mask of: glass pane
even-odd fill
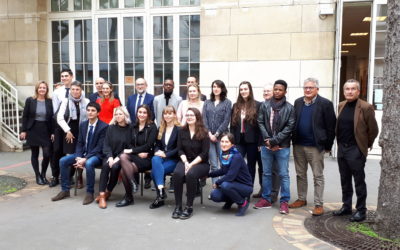
[[[190,62],[199,62],[199,57],[200,43],[200,39],[191,39],[190,42]]]
[[[60,11],[68,11],[68,0],[60,0]]]
[[[64,63],[69,62],[69,47],[67,42],[61,42],[61,61]]]
[[[200,0],[190,0],[191,5],[195,5],[196,6],[200,5]]]
[[[91,10],[91,0],[83,0],[83,10]]]
[[[165,64],[164,65],[164,75],[163,79],[167,78],[171,78],[172,80],[173,76],[173,63],[167,63]]]
[[[162,0],[153,0],[153,6],[162,6]]]
[[[116,63],[110,63],[110,73],[109,80],[114,84],[118,84],[118,64]]]
[[[135,64],[135,78],[144,78],[144,64]]]
[[[136,7],[144,7],[144,0],[136,0],[135,3],[136,1],[135,6]]]
[[[134,54],[135,58],[134,61],[137,62],[143,62],[144,60],[144,50],[143,48],[144,44],[143,40],[135,40],[134,43],[134,49],[135,53]]]
[[[190,28],[190,34],[191,38],[200,38],[200,16],[198,15],[193,15],[189,18],[191,19]]]
[[[88,41],[91,41],[92,39],[92,20],[84,20],[84,39]]]
[[[99,61],[102,62],[108,62],[108,43],[105,41],[100,41],[99,44]]]
[[[83,43],[81,42],[75,42],[75,61],[78,62],[82,62],[83,48]]]
[[[53,63],[59,63],[60,61],[60,43],[53,43],[52,46],[52,51]]]
[[[84,82],[83,69],[83,64],[75,64],[75,78],[78,82],[79,81],[83,83]]]
[[[125,0],[125,6],[126,8],[130,8],[135,7],[135,0]]]
[[[61,69],[63,70],[66,69],[70,69],[70,68],[69,64],[65,64],[65,63],[61,65]]]
[[[107,19],[105,18],[101,18],[99,19],[98,20],[98,28],[99,36],[99,40],[106,40],[107,38]]]
[[[185,16],[180,16],[180,38],[189,38],[189,16],[187,15],[183,15]]]
[[[109,41],[109,61],[112,62],[117,62],[118,60],[118,49],[117,45],[118,47],[117,41]]]
[[[109,38],[110,39],[117,39],[117,18],[109,18],[108,21]]]
[[[125,68],[124,66],[125,70],[124,68],[125,72],[124,75],[127,76],[134,76],[134,74],[133,63],[126,63],[124,64]]]
[[[173,37],[173,17],[171,16],[165,16],[164,19],[164,38],[167,39],[172,39]]]
[[[154,95],[159,95],[163,93],[163,86],[161,85],[155,85],[154,88]]]
[[[61,73],[60,65],[58,64],[53,64],[53,83],[57,83],[60,82],[60,71]]]
[[[162,17],[156,16],[157,17],[153,17],[153,38],[156,39],[161,39],[162,37]]]
[[[180,0],[179,4],[182,5],[190,5],[190,0]]]
[[[180,63],[180,84],[185,84],[186,86],[186,80],[189,75],[189,64],[187,63]]]
[[[108,9],[109,7],[109,0],[100,0],[99,5],[100,9]]]
[[[118,8],[118,0],[110,0],[110,8]]]
[[[184,83],[184,85],[179,86],[179,95],[184,99],[188,98],[186,97],[187,95],[187,90],[186,83]],[[183,81],[186,81],[186,77],[185,80]],[[182,82],[182,79],[181,80]]]
[[[86,64],[84,65],[85,69],[85,81],[88,82],[88,81],[93,82],[93,65],[91,64]]]
[[[127,62],[133,62],[133,41],[131,40],[125,40],[124,43],[124,61]]]
[[[82,35],[83,30],[82,27],[82,20],[75,20],[74,23],[74,32],[75,38],[74,36],[75,41],[81,41],[83,36]]]
[[[74,0],[74,10],[82,10],[82,0]]]
[[[123,21],[124,33],[124,39],[133,39],[133,18],[131,17],[125,17]]]
[[[200,64],[198,63],[191,63],[190,66],[190,76],[195,76],[198,80],[200,83],[199,74],[199,68]]]
[[[189,39],[182,39],[184,40],[180,40],[180,61],[183,62],[188,62],[189,60]]]
[[[154,61],[157,62],[162,62],[163,60],[163,47],[162,40],[154,40],[153,43],[153,53]]]
[[[61,40],[67,42],[68,42],[69,38],[68,25],[68,21],[66,20],[60,22],[61,24]]]
[[[92,55],[92,42],[84,42],[84,62],[90,62],[91,64],[93,56]]]
[[[164,82],[163,81],[163,64],[159,63],[155,63],[154,66],[154,82],[155,84],[160,83]]]
[[[53,21],[52,24],[52,41],[55,42],[60,41],[60,32],[59,28],[60,23],[57,21]]]
[[[143,39],[143,17],[135,17],[134,20],[134,38],[137,39]]]
[[[108,64],[104,63],[100,63],[102,64],[99,64],[100,76],[101,77],[105,79],[105,80],[109,80],[108,73]]]
[[[173,4],[173,0],[163,0],[163,6],[172,6]]]
[[[164,40],[164,62],[172,62],[173,60],[173,41],[171,40]]]
[[[54,12],[58,12],[59,10],[59,0],[51,0],[51,11]]]

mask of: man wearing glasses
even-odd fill
[[[297,99],[294,104],[296,119],[296,127],[293,133],[293,150],[297,181],[298,200],[288,206],[291,208],[298,208],[307,205],[307,174],[308,164],[310,165],[313,173],[314,183],[314,208],[312,214],[318,216],[324,214],[323,205],[324,177],[323,173],[324,167],[324,154],[330,152],[335,138],[335,130],[336,118],[332,102],[318,95],[319,87],[319,83],[317,79],[313,78],[307,78],[304,82],[303,88],[304,92],[304,96]]]

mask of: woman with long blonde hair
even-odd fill
[[[182,124],[182,126],[186,124],[186,119],[185,115],[188,109],[191,108],[195,108],[199,110],[201,114],[203,110],[204,101],[201,100],[201,92],[198,84],[189,84],[187,88],[187,100],[182,101],[178,107],[177,114],[178,121]]]
[[[178,129],[180,125],[177,119],[176,112],[175,108],[172,106],[168,106],[163,109],[161,124],[158,133],[155,149],[155,153],[152,159],[152,175],[157,191],[157,197],[150,206],[151,209],[157,208],[164,205],[164,201],[167,197],[165,189],[165,175],[173,172],[175,168],[178,161],[178,152],[177,143],[178,133]]]

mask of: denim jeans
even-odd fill
[[[231,202],[239,204],[243,204],[245,198],[250,196],[250,195],[253,191],[253,187],[237,182],[231,182],[225,181],[218,187],[220,188],[214,189],[211,193],[211,199],[215,202]]]
[[[163,158],[158,156],[154,156],[152,159],[152,172],[151,172],[153,180],[156,186],[161,185],[165,185],[164,177],[168,174],[173,172],[179,160],[175,159]]]
[[[280,202],[288,202],[290,199],[290,185],[289,168],[289,164],[290,148],[283,148],[277,151],[273,151],[263,146],[261,150],[262,163],[263,167],[263,190],[262,197],[267,200],[271,202],[272,179],[272,175],[273,163],[275,161],[277,165],[280,180],[281,194]]]
[[[62,157],[60,160],[61,182],[62,191],[69,191],[70,187],[70,178],[69,180],[70,166],[71,166],[76,162],[75,159],[77,156],[74,154],[73,154]],[[86,160],[85,166],[86,172],[87,192],[93,194],[94,192],[95,176],[95,167],[101,165],[101,161],[97,156],[93,156]]]
[[[209,158],[209,160],[211,171],[214,171],[219,169],[219,164],[220,147],[220,143],[219,141],[215,142],[211,142],[210,140]],[[218,177],[215,177],[211,179],[213,184],[218,180]]]

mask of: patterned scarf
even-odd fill
[[[234,155],[238,153],[240,153],[239,152],[235,146],[232,146],[229,150],[225,152],[221,151],[220,156],[220,160],[221,164],[226,166],[230,164]]]
[[[281,98],[283,99],[277,100],[273,97],[270,102],[271,104],[272,109],[274,113],[272,125],[272,128],[271,128],[273,135],[276,135],[278,133],[280,121],[281,120],[280,111],[285,104],[286,102],[286,97]]]

